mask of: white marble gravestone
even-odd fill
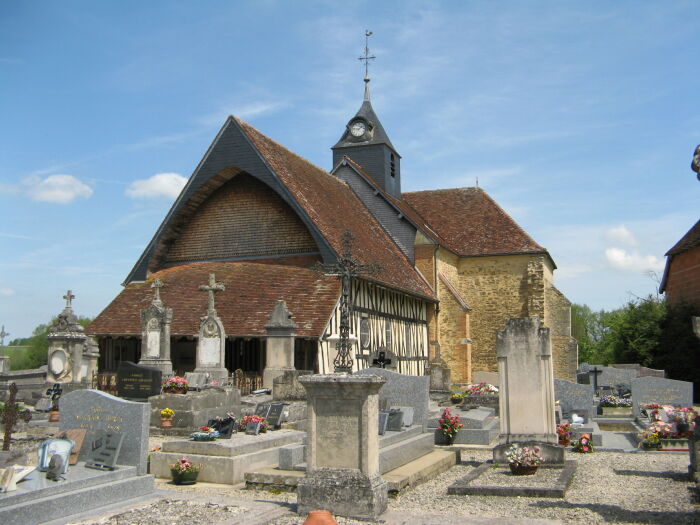
[[[504,463],[506,451],[512,443],[540,445],[546,463],[563,463],[564,449],[559,446],[556,431],[554,390],[552,356],[549,329],[540,327],[539,317],[508,318],[505,330],[497,331],[497,350],[500,384],[499,406],[500,412],[500,429],[499,444],[494,450],[494,461]]]
[[[225,359],[225,341],[226,337],[223,324],[217,314],[214,304],[214,293],[225,290],[223,283],[216,282],[215,274],[209,274],[209,280],[207,285],[200,285],[199,290],[208,292],[208,308],[207,315],[201,318],[196,356],[196,367],[194,373],[208,373],[212,381],[221,381],[227,378],[228,372],[224,365]]]
[[[173,370],[170,352],[170,330],[173,312],[171,308],[165,308],[160,298],[160,290],[165,284],[157,277],[151,285],[154,290],[154,297],[150,306],[141,311],[142,333],[142,343],[143,353],[139,364],[159,369],[165,377],[172,375]]]

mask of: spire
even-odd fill
[[[365,85],[364,92],[364,101],[370,102],[370,93],[369,86],[370,78],[368,74],[368,68],[369,60],[373,60],[377,58],[373,55],[369,55],[368,39],[373,33],[369,30],[365,30],[365,53],[363,57],[359,57],[358,60],[365,62],[365,72],[364,81]]]

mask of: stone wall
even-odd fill
[[[547,283],[545,294],[545,324],[550,330],[553,358],[554,376],[576,382],[576,372],[578,364],[578,345],[575,339],[571,337],[571,302],[555,287],[551,283]]]

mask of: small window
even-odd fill
[[[393,153],[390,156],[390,173],[392,177],[395,177],[395,157]]]

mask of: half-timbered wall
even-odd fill
[[[427,304],[424,300],[396,292],[366,281],[354,280],[352,292],[354,305],[351,317],[351,334],[357,336],[358,340],[352,345],[353,371],[370,367],[370,356],[380,348],[386,348],[398,357],[398,372],[411,375],[421,375],[425,373],[428,355],[427,320]],[[335,342],[321,340],[319,344],[318,368],[320,373],[332,373],[334,368],[333,361],[336,355]],[[340,309],[337,303],[326,328],[325,336],[339,333]],[[364,318],[368,327],[368,336],[363,338],[361,327]]]

